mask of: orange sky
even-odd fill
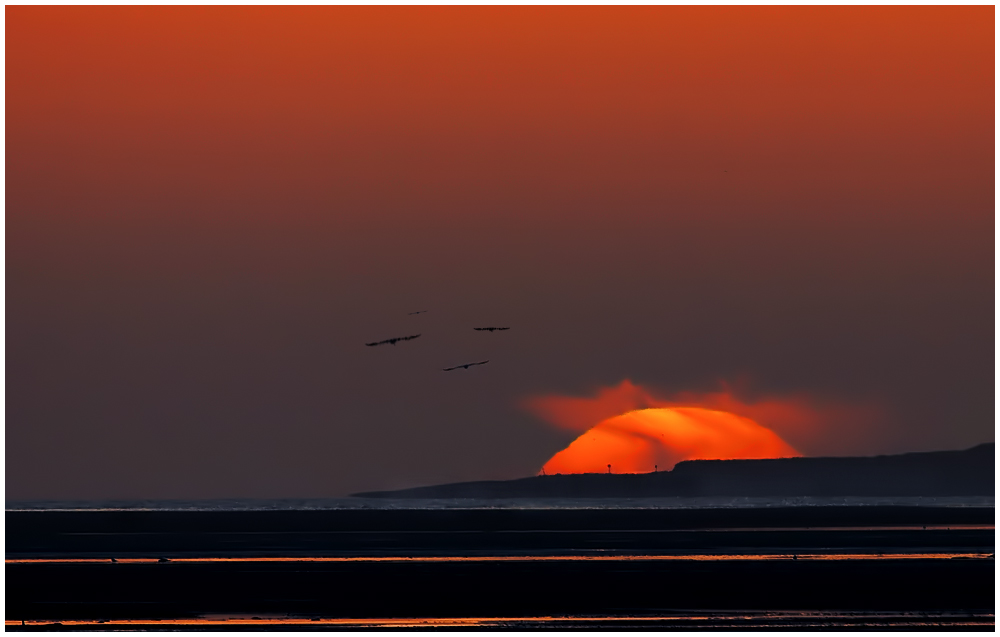
[[[124,180],[136,190],[166,187],[227,202],[247,192],[288,201],[290,188],[308,188],[315,198],[340,188],[374,189],[393,168],[392,191],[374,195],[385,206],[402,194],[469,201],[483,188],[549,194],[568,188],[682,188],[682,197],[727,200],[726,187],[752,197],[772,186],[767,171],[790,170],[803,178],[787,183],[789,198],[827,183],[826,173],[851,172],[847,190],[905,188],[927,169],[981,173],[992,156],[992,139],[978,135],[984,119],[992,117],[992,86],[981,81],[993,72],[991,7],[303,7],[10,7],[7,49],[8,114],[15,175],[39,179],[30,170],[54,161],[46,148],[59,147],[61,164],[75,162],[70,186],[92,192]],[[454,215],[454,210],[384,211],[390,217]]]
[[[131,494],[138,496],[333,494],[451,480],[528,475],[572,439],[519,410],[526,395],[579,395],[629,379],[664,393],[715,391],[720,380],[749,376],[764,394],[814,396],[834,404],[873,404],[887,415],[853,445],[827,449],[861,453],[969,446],[992,438],[992,296],[994,164],[994,8],[988,7],[105,7],[6,6],[6,196],[8,328],[8,495]],[[419,309],[423,338],[385,354],[354,345],[413,332],[405,313]],[[423,371],[488,358],[479,373],[445,379]],[[475,322],[515,326],[489,342],[463,332]],[[136,447],[163,449],[162,459],[113,453]]]

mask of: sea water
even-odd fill
[[[6,511],[265,511],[387,509],[391,510],[434,509],[649,509],[744,508],[840,506],[994,507],[994,496],[902,497],[823,497],[813,496],[791,497],[718,497],[605,498],[528,498],[484,499],[462,498],[436,499],[343,498],[267,499],[155,500],[95,500],[91,501],[51,500],[16,501],[6,502]]]

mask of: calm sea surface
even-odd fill
[[[994,507],[994,496],[960,496],[956,497],[714,497],[618,498],[484,499],[390,499],[368,498],[280,499],[154,500],[111,500],[77,501],[47,500],[6,502],[6,511],[54,510],[59,511],[123,511],[128,510],[173,511],[333,510],[358,509],[590,509],[598,508],[627,509],[752,508],[834,506],[916,506],[939,507]]]

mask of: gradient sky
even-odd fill
[[[529,476],[577,435],[546,423],[523,406],[528,396],[589,396],[627,380],[665,394],[718,391],[722,382],[739,383],[747,397],[792,396],[881,414],[861,427],[846,417],[798,450],[811,456],[962,448],[994,439],[994,7],[8,7],[6,15],[6,499],[79,498],[316,497],[439,482]],[[420,340],[368,349],[364,342],[420,332]],[[489,365],[446,374],[441,367],[489,358]],[[510,324],[509,332],[484,334],[470,327]]]

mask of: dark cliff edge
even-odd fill
[[[381,498],[561,498],[742,496],[748,497],[845,496],[994,496],[995,443],[985,443],[967,450],[911,453],[869,457],[808,457],[757,460],[695,460],[678,463],[672,471],[641,474],[576,474],[541,476],[504,481],[464,482],[399,490],[356,493],[354,497]]]

